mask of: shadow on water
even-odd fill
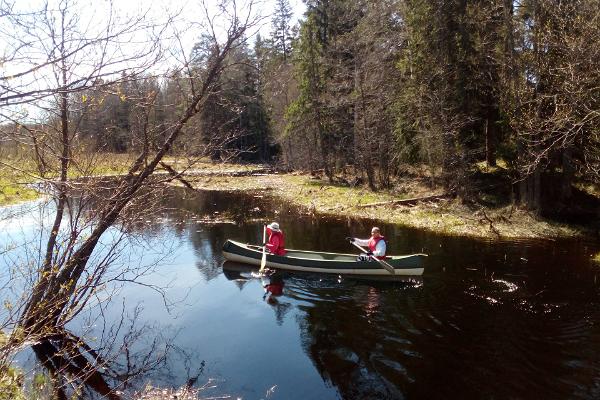
[[[295,275],[286,281],[286,295],[303,314],[297,320],[301,330],[302,345],[323,378],[337,389],[341,397],[349,399],[416,398],[596,398],[600,395],[600,331],[595,323],[600,316],[598,281],[599,269],[590,262],[590,256],[598,251],[598,243],[581,240],[553,240],[491,241],[442,236],[375,221],[365,221],[342,218],[312,218],[289,211],[285,204],[269,204],[265,219],[278,221],[285,230],[288,248],[294,248],[340,252],[353,252],[342,239],[346,236],[367,236],[372,225],[380,226],[389,241],[391,255],[424,252],[430,254],[422,281],[396,284],[339,280],[335,278]],[[259,241],[260,224],[249,222],[229,238],[255,243]],[[253,239],[246,230],[249,224],[254,233]]]
[[[284,275],[285,291],[276,301],[297,309],[302,347],[323,379],[344,399],[427,398],[597,398],[600,394],[600,331],[595,321],[600,317],[598,281],[599,268],[590,263],[590,255],[598,251],[598,243],[581,240],[528,240],[492,241],[443,236],[376,221],[306,216],[292,207],[261,197],[212,192],[204,202],[213,213],[230,213],[237,224],[222,230],[215,227],[211,240],[218,255],[220,246],[228,238],[250,243],[260,243],[262,223],[276,219],[285,231],[287,248],[350,253],[354,250],[342,239],[347,236],[367,236],[372,225],[379,225],[388,240],[390,254],[429,253],[423,278],[412,282],[398,283],[367,282],[304,274]],[[222,272],[242,290],[253,278],[250,273],[229,268],[226,262]]]
[[[271,392],[273,399],[391,399],[572,398],[589,399],[600,398],[600,276],[600,268],[590,261],[590,256],[600,250],[599,244],[582,240],[490,241],[443,236],[376,221],[311,216],[260,193],[197,192],[179,191],[169,201],[169,211],[159,218],[132,228],[161,240],[187,244],[192,250],[179,258],[180,272],[195,287],[178,322],[177,346],[198,346],[199,361],[206,362],[208,371],[228,379],[220,389],[247,398],[260,398]],[[429,253],[423,277],[405,282],[360,281],[336,276],[285,273],[276,276],[282,293],[267,293],[270,281],[262,281],[246,266],[223,261],[221,247],[227,239],[256,244],[262,241],[262,224],[275,220],[284,228],[287,248],[347,253],[356,252],[343,238],[347,236],[367,237],[372,225],[378,225],[388,240],[388,254]],[[168,382],[174,385],[185,383],[185,378]]]

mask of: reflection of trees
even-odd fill
[[[189,229],[189,239],[195,249],[196,257],[196,264],[197,268],[207,281],[214,279],[222,272],[220,267],[222,262],[221,249],[222,244],[225,240],[224,227],[221,225],[208,226],[203,224],[190,224]]]
[[[335,302],[321,301],[316,302],[310,307],[303,307],[306,317],[300,321],[303,345],[322,377],[338,389],[342,399],[375,399],[402,398],[397,389],[398,375],[402,368],[400,364],[391,368],[385,367],[384,345],[390,332],[386,332],[379,324],[381,322],[374,312],[378,306],[363,299],[359,300],[345,296],[340,296],[343,300]],[[320,289],[315,288],[310,291],[314,295],[328,297],[332,294],[322,293],[332,288]],[[366,289],[356,288],[357,297],[368,296]],[[391,371],[397,366],[397,371]]]
[[[32,346],[34,353],[41,364],[52,378],[51,382],[53,397],[60,400],[70,398],[78,393],[84,394],[84,398],[94,398],[94,392],[108,399],[121,399],[119,392],[126,393],[138,390],[152,377],[159,377],[164,384],[171,385],[175,379],[180,381],[184,378],[183,374],[187,373],[188,381],[197,380],[203,369],[205,363],[186,350],[173,346],[173,340],[176,335],[163,327],[146,325],[138,326],[138,314],[134,313],[129,321],[123,320],[100,332],[100,339],[95,341],[93,346],[82,337],[65,330],[52,336],[47,337]],[[178,371],[173,371],[173,366],[185,366],[186,372]]]
[[[271,305],[274,311],[277,325],[282,326],[284,319],[288,312],[292,309],[292,305],[288,302],[284,302],[279,298],[272,297],[268,297],[267,300],[268,304]]]
[[[195,191],[177,188],[177,194],[170,203],[182,212],[187,212],[189,216],[203,217],[207,219],[213,219],[217,220],[228,219],[235,221],[238,224],[252,218],[260,216],[264,211],[264,202],[262,198],[256,197],[251,194],[241,194],[236,192],[214,191]]]

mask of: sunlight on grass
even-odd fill
[[[29,188],[25,185],[21,184],[17,184],[1,176],[0,177],[0,206],[11,204],[22,201],[32,200],[38,197],[38,192],[33,189]]]
[[[487,162],[486,161],[482,161],[475,164],[475,167],[480,171],[484,173],[493,173],[498,171],[507,169],[507,163],[502,159],[497,159],[496,162],[496,166],[492,167],[488,166]]]
[[[3,156],[1,160],[5,165],[0,168],[0,206],[8,205],[35,199],[40,196],[38,192],[26,186],[38,180],[39,171],[34,161],[28,153],[16,153]],[[69,167],[68,178],[73,180],[84,177],[113,176],[126,174],[135,160],[136,154],[96,153],[76,153]],[[248,170],[257,167],[253,165],[216,163],[208,159],[192,160],[185,158],[171,156],[165,158],[164,162],[176,169],[185,169],[189,172],[202,172],[206,171],[228,173]],[[47,164],[45,168],[44,178],[51,179],[59,176],[59,166]],[[222,186],[226,188],[228,184],[225,178]],[[156,171],[161,172],[160,168]]]
[[[588,194],[596,197],[600,197],[600,186],[597,185],[592,183],[576,183],[574,186],[578,189]]]

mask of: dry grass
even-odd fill
[[[518,238],[569,237],[581,235],[581,231],[569,225],[556,223],[538,218],[524,210],[507,208],[488,210],[474,210],[454,200],[418,203],[414,206],[396,206],[392,204],[370,207],[360,207],[366,204],[436,194],[423,184],[402,182],[402,192],[394,191],[372,192],[362,187],[338,186],[300,174],[282,174],[261,176],[196,178],[194,182],[196,188],[208,190],[230,190],[234,191],[267,190],[286,201],[304,208],[308,213],[376,219],[387,222],[450,235],[490,238]]]
[[[36,199],[40,194],[29,185],[40,180],[35,163],[29,155],[16,154],[4,155],[0,161],[0,206]],[[83,177],[114,176],[126,173],[134,160],[135,155],[129,154],[99,153],[81,153],[74,156],[69,171],[69,179],[75,179]],[[200,173],[207,172],[225,174],[251,170],[258,167],[239,164],[214,163],[209,160],[205,159],[191,163],[188,159],[173,157],[167,157],[164,161],[176,169],[181,168],[187,169],[189,173]],[[46,177],[58,176],[58,174],[50,172]],[[56,166],[48,166],[50,170],[56,170]]]
[[[575,187],[583,192],[596,197],[600,197],[600,188],[598,185],[591,183],[578,183],[574,185],[576,186]]]
[[[238,164],[215,164],[208,160],[197,162],[190,166],[185,159],[171,157],[164,161],[176,168],[188,167],[188,179],[197,189],[241,191],[266,190],[288,202],[302,207],[309,213],[370,218],[446,234],[479,237],[527,238],[538,237],[570,237],[583,233],[571,226],[543,220],[523,210],[512,210],[508,208],[475,210],[456,201],[426,202],[411,206],[395,206],[390,204],[374,207],[362,207],[367,204],[438,194],[427,185],[427,176],[421,180],[413,174],[407,174],[407,178],[398,181],[392,190],[373,192],[361,186],[354,187],[330,184],[326,181],[303,174],[274,174],[233,177],[226,174],[256,170],[262,166]],[[132,155],[106,154],[93,154],[78,165],[71,177],[116,175],[124,173],[132,160]],[[0,168],[0,205],[36,198],[37,193],[22,183],[33,181],[31,176],[27,177],[6,168]],[[201,176],[209,171],[212,176]]]

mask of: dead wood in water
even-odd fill
[[[415,198],[394,200],[381,202],[370,203],[356,206],[360,208],[374,207],[384,205],[408,205],[413,204],[418,202],[427,201],[441,200],[448,197],[447,193],[440,195],[434,195],[422,197]]]
[[[159,163],[173,178],[178,180],[179,181],[185,186],[190,189],[194,189],[193,185],[192,185],[186,180],[182,177],[183,174],[177,171],[170,166],[164,162]]]
[[[105,398],[112,400],[119,400],[122,398],[109,385],[100,371],[103,367],[91,365],[87,357],[91,357],[97,361],[101,361],[96,353],[86,346],[81,346],[79,341],[75,341],[66,336],[62,337],[55,337],[54,340],[44,339],[32,346],[34,352],[42,364],[56,379],[55,396],[60,399],[67,399],[66,390],[68,380],[72,384],[78,381],[86,385]],[[86,354],[82,353],[80,347],[84,347]],[[64,381],[61,380],[69,377]]]

